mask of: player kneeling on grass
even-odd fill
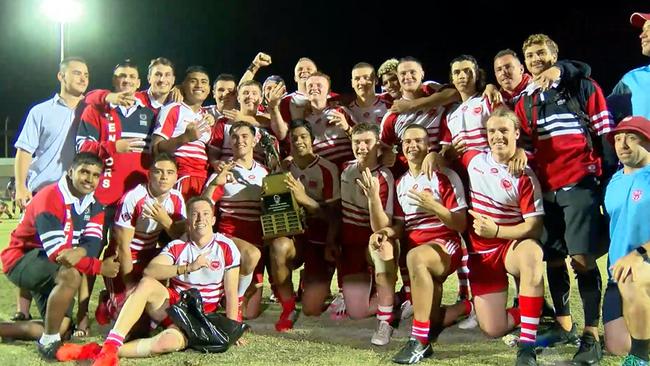
[[[95,314],[98,324],[104,325],[116,319],[129,294],[133,291],[142,277],[144,270],[151,260],[160,253],[159,239],[164,230],[173,239],[180,237],[185,231],[185,204],[181,193],[173,188],[177,180],[177,166],[174,158],[166,153],[160,153],[155,158],[149,169],[148,176],[148,183],[139,185],[127,193],[119,202],[112,234],[105,256],[117,253],[120,259],[120,275],[114,278],[105,278],[106,293],[100,295],[98,307]],[[145,316],[142,323],[144,328],[148,329],[149,323]]]
[[[388,241],[401,238],[405,232],[408,252],[406,259],[410,278],[414,315],[411,338],[393,359],[395,363],[412,364],[432,354],[432,349],[428,339],[430,322],[440,323],[442,319],[440,308],[443,284],[448,275],[456,271],[462,260],[460,232],[465,231],[467,206],[462,184],[457,174],[451,170],[444,168],[429,178],[422,171],[422,164],[428,150],[428,134],[426,128],[413,124],[405,129],[402,138],[402,150],[407,160],[409,169],[397,182],[395,210],[395,225],[375,232],[371,237],[370,247],[382,253]],[[387,262],[384,266],[395,272],[394,262]],[[377,261],[373,255],[376,272],[378,267]]]
[[[0,255],[4,272],[10,281],[20,288],[31,291],[36,301],[44,323],[22,322],[0,324],[0,336],[21,339],[40,339],[37,344],[38,351],[45,360],[56,360],[61,344],[60,332],[65,332],[64,317],[70,317],[74,297],[81,283],[82,274],[94,275],[101,274],[107,277],[115,277],[120,267],[114,256],[102,261],[97,259],[101,249],[102,225],[104,221],[103,206],[95,199],[94,192],[103,169],[103,162],[93,153],[79,153],[74,157],[71,168],[59,181],[43,188],[30,202],[23,218],[11,235],[9,245]]]
[[[348,315],[354,319],[364,318],[376,313],[378,321],[378,327],[371,340],[372,345],[385,345],[389,343],[393,330],[391,324],[393,317],[394,290],[396,281],[395,265],[397,254],[397,249],[394,243],[387,241],[383,244],[380,251],[373,247],[369,257],[368,248],[373,232],[391,225],[393,211],[394,189],[394,180],[390,171],[378,163],[379,133],[379,126],[362,123],[354,126],[351,133],[352,147],[356,160],[348,163],[341,174],[342,228],[342,242],[339,269],[342,275],[344,299]],[[370,276],[369,263],[375,264],[375,280],[377,292],[376,297],[370,298],[372,282]]]
[[[650,249],[650,226],[647,219],[647,213],[650,209],[650,121],[643,117],[634,116],[623,119],[613,132],[616,153],[623,166],[612,178],[607,187],[605,198],[605,208],[610,217],[610,232],[611,242],[609,250],[610,274],[610,281],[607,287],[603,307],[603,320],[605,327],[605,344],[608,350],[615,354],[628,354],[621,365],[628,366],[644,366],[649,364],[648,352],[650,339],[650,259],[647,254]]]
[[[293,120],[289,127],[292,160],[287,169],[291,174],[286,181],[287,186],[293,193],[298,204],[304,207],[308,216],[307,229],[304,234],[292,238],[284,237],[276,238],[271,242],[270,253],[271,269],[277,294],[282,306],[282,312],[275,326],[277,331],[285,331],[292,328],[296,318],[295,305],[296,301],[291,280],[291,271],[297,268],[304,262],[303,292],[301,300],[303,314],[311,316],[319,316],[323,311],[324,304],[329,292],[338,245],[336,240],[339,226],[340,194],[339,175],[336,166],[313,152],[313,134],[309,122],[302,120]]]
[[[490,151],[467,151],[461,159],[469,174],[470,204],[474,230],[470,230],[469,256],[470,284],[474,299],[475,310],[481,329],[490,337],[500,337],[521,323],[521,333],[516,365],[536,365],[536,356],[533,348],[542,307],[544,290],[542,252],[538,239],[541,235],[543,210],[541,190],[537,178],[530,169],[526,168],[521,176],[516,177],[509,173],[507,164],[514,155],[519,134],[519,118],[511,111],[503,107],[495,109],[486,124]],[[519,308],[506,309],[508,281],[508,273],[520,279]]]
[[[237,288],[239,273],[240,254],[234,243],[222,234],[213,232],[212,227],[215,223],[214,208],[210,200],[202,197],[194,197],[187,202],[187,225],[188,239],[171,241],[156,258],[152,260],[145,270],[143,279],[139,283],[124,305],[113,328],[109,333],[99,353],[95,353],[98,348],[97,344],[77,345],[67,344],[58,352],[68,360],[86,358],[94,358],[93,366],[118,365],[118,357],[147,357],[151,355],[179,351],[188,347],[188,339],[177,326],[173,325],[167,315],[165,310],[180,300],[180,292],[192,288],[198,289],[201,295],[204,311],[208,313],[216,310],[222,297],[226,297],[226,316],[236,321],[238,313],[238,303]],[[139,339],[123,344],[124,339],[136,322],[145,311],[153,319],[167,328],[152,338]],[[160,283],[161,280],[170,280],[169,289]]]

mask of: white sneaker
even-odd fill
[[[328,307],[327,312],[329,313],[332,320],[341,320],[346,318],[346,307],[343,295],[340,291],[333,300]]]
[[[406,300],[401,304],[400,309],[400,317],[402,320],[407,319],[412,317],[414,312],[413,306],[410,300]]]
[[[458,328],[465,330],[473,329],[477,327],[478,326],[478,322],[476,314],[473,307],[469,315],[464,319],[458,323]]]
[[[387,345],[390,341],[393,332],[393,328],[387,321],[379,321],[377,330],[374,333],[371,339],[371,343],[374,345],[381,346]]]

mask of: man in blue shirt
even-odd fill
[[[603,321],[605,325],[606,348],[614,354],[628,354],[622,365],[648,365],[648,353],[650,341],[650,258],[645,250],[650,250],[650,226],[648,222],[648,214],[650,207],[650,120],[641,116],[625,117],[612,134],[617,155],[624,167],[613,176],[607,188],[605,198],[605,207],[610,219],[610,232],[611,242],[609,250],[610,278],[605,297],[603,309]]]
[[[632,70],[626,73],[614,88],[607,101],[610,111],[614,117],[616,122],[620,121],[624,117],[632,115],[637,116],[642,116],[650,119],[650,65],[646,65]],[[650,13],[637,13],[631,15],[630,21],[633,26],[641,29],[640,39],[641,45],[641,51],[643,55],[650,57]]]

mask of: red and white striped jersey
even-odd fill
[[[482,150],[488,147],[486,127],[486,123],[492,111],[492,107],[488,100],[483,98],[479,95],[475,95],[456,107],[454,110],[446,115],[441,127],[441,144],[451,144],[453,140],[464,140],[468,149],[473,149]]]
[[[343,244],[361,244],[361,241],[367,245],[367,240],[372,233],[370,222],[370,217],[368,207],[368,200],[361,189],[356,182],[357,179],[362,180],[362,174],[357,161],[348,162],[342,172],[341,177],[342,224]],[[382,166],[378,166],[370,170],[374,177],[378,178],[380,186],[380,194],[382,205],[389,218],[393,217],[393,210],[395,187],[393,175],[388,168]]]
[[[340,168],[346,162],[354,159],[351,145],[351,141],[347,134],[340,128],[330,123],[327,117],[328,113],[335,110],[344,114],[351,127],[355,124],[343,108],[332,108],[328,107],[320,113],[310,115],[305,118],[310,124],[312,128],[312,132],[314,136],[313,145],[313,149],[314,153],[324,158],[333,163]]]
[[[404,229],[408,236],[409,248],[438,239],[460,241],[459,233],[445,226],[441,220],[434,214],[416,205],[414,200],[408,197],[408,192],[412,190],[419,192],[429,192],[433,197],[437,201],[452,212],[456,212],[467,208],[464,189],[463,185],[458,175],[450,169],[444,168],[439,172],[435,172],[432,178],[428,178],[426,174],[422,173],[414,177],[408,171],[397,181],[395,211],[394,218],[404,222]]]
[[[135,233],[130,245],[131,253],[132,263],[147,262],[157,255],[159,251],[157,245],[159,236],[163,229],[158,222],[151,218],[144,215],[143,212],[146,203],[152,203],[158,200],[151,196],[145,184],[141,184],[127,193],[120,202],[115,217],[115,225],[125,228],[134,229]],[[183,198],[179,191],[172,189],[164,198],[162,202],[158,201],[168,214],[173,222],[185,219],[185,206]],[[117,245],[113,238],[110,243],[113,246]]]
[[[223,117],[218,119],[212,129],[212,136],[208,146],[208,149],[217,153],[219,157],[219,160],[226,161],[231,159],[233,155],[232,150],[232,141],[230,135],[232,124],[230,119]],[[263,164],[266,161],[264,148],[259,143],[262,137],[262,135],[258,127],[255,127],[256,134],[254,138],[255,146],[253,151],[255,160]],[[279,151],[279,147],[276,139],[276,151]]]
[[[200,121],[206,112],[203,109],[196,113],[188,106],[183,103],[172,103],[163,107],[160,111],[155,129],[153,133],[165,139],[169,139],[177,137],[184,133],[189,122]],[[179,147],[174,153],[178,167],[178,173],[179,177],[188,176],[203,177],[207,177],[208,165],[208,160],[206,150],[206,145],[210,141],[211,133],[205,131],[198,140],[190,142]]]
[[[218,110],[216,105],[210,105],[208,106],[203,106],[201,107],[202,111],[206,112],[214,117],[215,120],[217,120],[225,116],[224,115],[224,114]]]
[[[262,165],[254,161],[250,170],[237,164],[231,169],[233,180],[216,190],[212,199],[218,207],[219,216],[218,227],[219,232],[246,240],[257,245],[262,245],[262,231],[260,218],[261,210],[262,181],[268,174],[268,170]],[[213,173],[206,182],[206,188],[216,177],[216,173]]]
[[[488,216],[499,225],[513,226],[523,222],[525,218],[544,214],[542,194],[540,184],[532,170],[528,166],[519,178],[515,177],[508,172],[507,165],[496,162],[489,151],[470,150],[463,155],[462,160],[463,165],[467,167],[469,177],[471,208],[476,212]],[[501,245],[506,244],[510,241],[506,239],[484,238],[477,235],[470,228],[471,252],[489,252]]]
[[[355,124],[366,123],[380,125],[382,120],[392,105],[392,99],[385,98],[383,94],[376,96],[375,102],[371,105],[367,107],[363,107],[358,105],[356,98],[345,108]]]
[[[320,203],[330,203],[341,199],[339,178],[340,178],[337,167],[332,163],[317,155],[315,160],[304,169],[300,169],[293,160],[289,168],[289,170],[293,177],[302,183],[308,196],[316,201]],[[328,224],[329,223],[319,218],[307,217],[307,230],[306,235],[309,242],[319,244],[324,244],[326,240]]]
[[[304,94],[298,91],[294,91],[293,93],[288,94],[283,97],[280,103],[280,111],[283,119],[287,124],[294,119],[304,119],[305,109],[310,103],[308,97]]]
[[[224,294],[224,278],[226,270],[240,266],[240,253],[232,240],[220,233],[216,233],[210,243],[201,248],[191,241],[177,240],[171,242],[162,250],[161,255],[165,255],[171,258],[174,265],[182,265],[191,264],[202,254],[209,261],[209,266],[190,273],[173,277],[170,281],[170,287],[179,293],[184,290],[192,288],[198,289],[201,295],[204,308],[217,306]]]
[[[387,113],[384,117],[381,123],[381,133],[380,137],[381,141],[390,146],[394,145],[399,143],[406,127],[412,124],[417,124],[426,128],[429,136],[429,145],[434,151],[439,151],[440,131],[440,124],[445,111],[445,107],[437,107],[426,111],[422,110],[398,114],[396,113]],[[423,86],[422,89],[427,97],[437,92],[429,86]]]

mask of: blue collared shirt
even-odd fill
[[[78,126],[78,121],[75,117],[75,109],[68,107],[57,93],[54,97],[32,107],[25,121],[21,132],[14,146],[32,154],[32,162],[29,168],[27,178],[27,186],[30,191],[35,192],[50,184],[58,181],[69,167],[75,155],[75,138]]]

